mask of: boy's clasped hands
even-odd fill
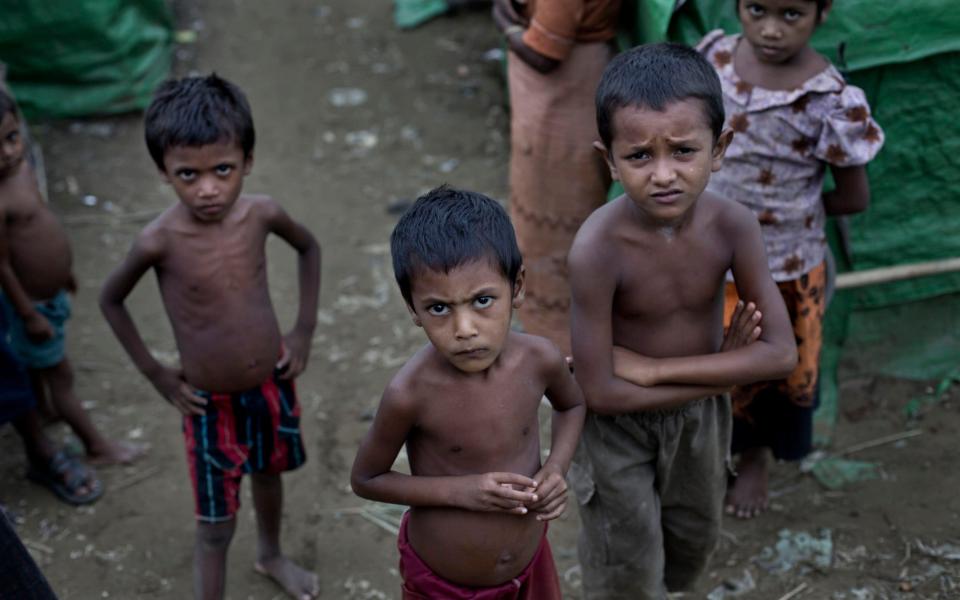
[[[492,512],[504,512],[520,515],[524,515],[533,512],[538,520],[547,521],[555,519],[563,513],[566,507],[566,495],[568,487],[562,472],[558,467],[546,464],[532,478],[509,472],[492,472],[464,477],[462,486],[456,490],[455,504],[468,510]]]

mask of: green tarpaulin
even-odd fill
[[[865,90],[875,115],[887,135],[884,148],[868,167],[873,203],[866,213],[849,218],[849,256],[840,248],[835,230],[830,232],[842,273],[960,256],[960,120],[954,114],[960,100],[960,13],[954,0],[845,0],[835,2],[827,20],[814,35],[814,46],[833,61],[851,82]],[[920,379],[943,378],[960,364],[960,272],[839,291],[829,309],[825,326],[825,345],[822,363],[822,407],[818,414],[818,435],[821,442],[829,437],[837,406],[837,366],[842,358],[861,373]],[[627,4],[631,26],[624,39],[629,45],[665,39],[694,45],[707,31],[720,27],[728,32],[740,31],[732,0],[687,0],[675,11],[675,0],[644,0]]]
[[[166,78],[171,64],[172,20],[165,0],[5,0],[0,15],[0,60],[8,65],[8,82],[27,117],[70,117],[121,112],[143,108],[147,105],[156,85]]]

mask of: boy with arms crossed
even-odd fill
[[[65,350],[65,325],[71,313],[70,293],[76,293],[76,281],[72,269],[72,253],[69,240],[61,224],[42,198],[35,172],[28,159],[22,124],[14,100],[0,84],[0,290],[0,307],[9,326],[8,343],[16,358],[28,368],[37,401],[42,402],[48,392],[53,409],[71,428],[83,443],[88,461],[95,464],[130,464],[146,451],[142,446],[108,439],[99,431],[75,394],[73,369]],[[30,477],[45,485],[69,502],[84,503],[100,495],[92,489],[99,486],[92,474],[74,461],[61,457],[46,464],[32,464]]]
[[[312,235],[268,196],[241,195],[243,179],[253,167],[254,130],[249,106],[241,90],[215,75],[168,82],[159,88],[146,114],[146,139],[150,155],[180,200],[143,229],[125,260],[109,277],[100,296],[103,313],[135,364],[162,396],[182,412],[188,459],[194,487],[198,525],[194,561],[194,592],[197,599],[218,599],[224,596],[226,552],[234,531],[242,473],[250,473],[258,531],[257,571],[275,579],[294,599],[314,598],[318,591],[317,577],[283,556],[279,542],[282,501],[281,472],[299,467],[305,459],[299,431],[299,413],[293,382],[306,365],[315,322],[320,272],[320,248]],[[155,271],[166,310],[171,322],[182,364],[180,370],[163,366],[151,356],[123,302],[141,277],[152,267]],[[269,295],[264,247],[268,234],[275,233],[297,250],[300,297],[298,318],[291,332],[282,337]]]
[[[581,503],[582,528],[579,549],[584,576],[584,598],[659,599],[691,585],[704,568],[719,534],[731,425],[728,391],[735,384],[776,378],[790,371],[797,358],[784,304],[769,274],[759,227],[753,215],[735,202],[704,193],[711,172],[718,170],[733,132],[722,130],[724,114],[719,80],[710,65],[694,50],[669,43],[636,48],[613,59],[597,90],[598,147],[626,194],[594,212],[579,232],[569,256],[573,301],[572,338],[577,375],[589,407],[573,484]],[[722,326],[724,278],[731,269],[742,298],[753,301],[741,310],[725,339]]]
[[[505,211],[494,201],[480,194],[441,187],[420,198],[398,223],[390,239],[396,278],[415,324],[424,329],[429,341],[393,378],[384,393],[377,415],[356,456],[351,479],[355,492],[363,498],[412,506],[404,517],[398,541],[404,598],[560,600],[559,584],[546,536],[546,522],[559,516],[565,509],[567,488],[564,477],[577,443],[585,411],[582,397],[559,349],[546,339],[510,331],[511,316],[524,298],[524,273],[513,229]],[[544,394],[553,406],[551,453],[542,465],[537,413]],[[402,446],[407,445],[411,476],[390,470]]]

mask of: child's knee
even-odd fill
[[[212,552],[225,551],[229,545],[234,534],[236,524],[234,518],[228,521],[217,523],[209,523],[199,522],[197,526],[196,537],[197,544],[199,548],[206,552]]]

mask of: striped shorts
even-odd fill
[[[295,469],[304,463],[306,458],[299,429],[300,409],[292,380],[281,380],[275,372],[272,377],[258,387],[243,392],[225,393],[196,392],[208,400],[205,414],[184,416],[183,423],[189,469],[194,491],[197,520],[205,522],[218,522],[232,519],[239,508],[240,482],[244,473],[261,473],[274,474]]]

